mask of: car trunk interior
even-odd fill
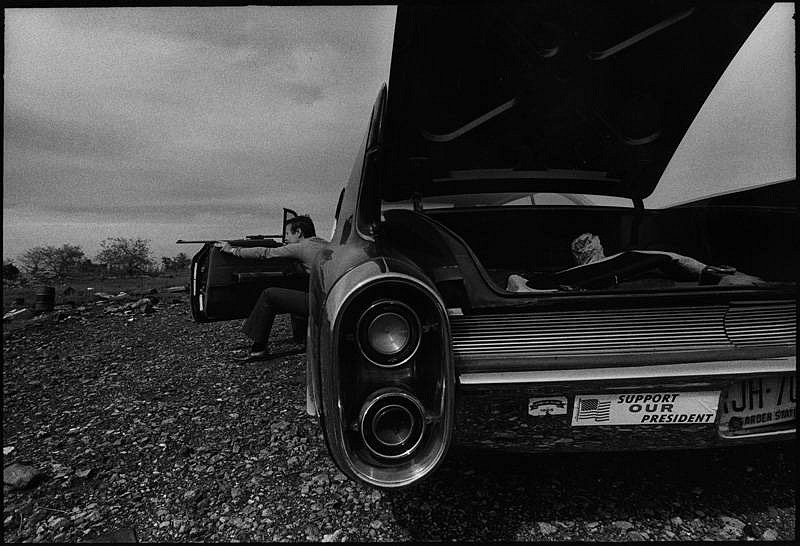
[[[795,280],[795,258],[797,254],[796,209],[791,207],[704,206],[658,210],[629,209],[606,207],[489,207],[453,209],[435,209],[423,212],[403,211],[385,211],[387,233],[395,233],[391,240],[400,250],[416,260],[435,281],[446,280],[447,259],[444,266],[433,257],[446,255],[445,248],[453,255],[449,269],[464,268],[465,259],[458,260],[459,252],[468,254],[484,278],[490,278],[494,285],[493,292],[503,294],[509,274],[513,273],[528,278],[554,273],[576,265],[570,250],[570,242],[581,233],[590,232],[600,237],[606,256],[630,250],[652,250],[672,252],[698,260],[704,264],[733,266],[738,271],[771,282],[791,282]],[[445,227],[449,235],[437,237],[428,220]],[[662,281],[649,287],[670,287]],[[459,250],[461,240],[468,248]]]
[[[575,265],[570,249],[570,241],[586,231],[599,236],[607,256],[627,250],[662,250],[689,256],[709,265],[729,264],[744,272],[770,280],[790,280],[794,253],[788,250],[795,247],[793,224],[795,216],[768,209],[757,210],[746,208],[687,208],[657,211],[641,211],[606,208],[590,209],[574,207],[541,209],[466,211],[444,210],[429,212],[430,216],[456,233],[466,242],[487,270],[506,270],[531,273],[561,270]]]

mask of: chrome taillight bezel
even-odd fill
[[[347,476],[381,488],[403,487],[422,478],[439,465],[451,442],[454,413],[454,374],[449,321],[444,304],[436,290],[422,278],[399,272],[381,272],[387,265],[369,262],[352,269],[328,295],[325,306],[331,329],[330,364],[322,367],[321,388],[326,441],[337,465]],[[362,436],[359,416],[367,401],[381,389],[402,390],[417,398],[424,409],[424,432],[419,443],[409,455],[389,460],[375,453],[366,445]],[[421,325],[420,342],[413,357],[405,364],[387,369],[373,364],[363,355],[356,338],[358,321],[369,307],[388,300],[404,302],[417,314]],[[391,439],[392,432],[388,431],[386,438]],[[416,442],[409,442],[404,451]]]

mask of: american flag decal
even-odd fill
[[[611,400],[601,402],[597,399],[593,398],[581,399],[579,403],[579,410],[577,418],[579,420],[592,420],[599,422],[609,421],[610,415],[610,410]]]

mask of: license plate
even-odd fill
[[[720,429],[735,431],[755,428],[772,425],[794,420],[796,416],[796,384],[795,375],[790,374],[781,376],[756,378],[752,378],[739,382],[728,389],[726,398],[722,406],[722,416],[720,422]]]
[[[572,426],[633,425],[661,425],[714,424],[721,391],[697,391],[695,392],[672,392],[576,395],[573,409]]]

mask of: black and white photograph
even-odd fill
[[[796,370],[798,247],[795,4],[759,1],[502,0],[498,2],[97,4],[11,3],[4,8],[3,231],[3,543],[226,542],[543,542],[796,541]]]

